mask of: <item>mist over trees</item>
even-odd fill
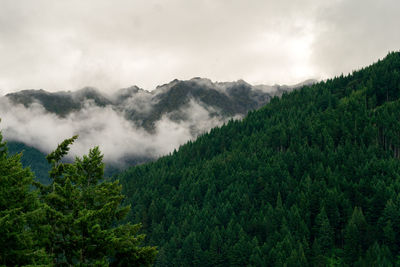
[[[135,86],[121,89],[110,95],[104,93],[94,88],[87,87],[73,92],[48,92],[44,90],[25,90],[8,94],[0,99],[0,115],[3,120],[2,126],[4,138],[8,141],[38,149],[46,154],[51,152],[59,141],[78,134],[80,137],[71,149],[70,155],[75,156],[81,155],[94,146],[99,146],[105,155],[105,161],[108,166],[121,167],[146,162],[167,154],[186,142],[209,130],[226,122],[232,118],[242,118],[249,111],[260,107],[269,101],[271,97],[296,88],[302,85],[286,86],[253,86],[241,80],[234,82],[215,82],[201,77],[184,81],[178,80],[159,86],[151,92],[143,90]],[[27,149],[25,155],[32,151]]]
[[[87,155],[68,163],[62,161],[76,137],[65,140],[46,158],[50,165],[50,186],[33,181],[33,174],[20,163],[20,154],[9,156],[5,143],[0,141],[0,265],[107,265],[116,266],[139,265],[176,266],[400,266],[400,52],[391,52],[385,59],[358,71],[272,98],[269,104],[256,111],[252,111],[242,120],[233,120],[202,135],[154,162],[133,167],[109,179],[104,178],[103,157],[96,146]]]
[[[400,115],[400,52],[390,54],[382,61],[346,76],[342,76],[274,98],[264,108],[251,112],[243,121],[232,121],[211,131],[156,162],[135,167],[115,176],[120,180],[132,210],[127,220],[142,221],[148,244],[157,244],[160,251],[155,265],[160,266],[338,266],[390,266],[400,264],[400,163],[399,159]]]
[[[33,265],[66,266],[125,266],[130,265],[139,266],[150,266],[156,257],[156,247],[141,246],[144,236],[139,234],[140,224],[119,224],[129,211],[130,207],[121,205],[124,197],[121,193],[122,188],[117,181],[112,182],[104,181],[104,168],[103,157],[97,147],[89,151],[88,155],[81,158],[76,158],[73,163],[64,163],[60,160],[69,152],[69,146],[76,140],[76,136],[61,143],[56,150],[46,157],[51,166],[50,175],[51,185],[44,185],[33,180],[33,174],[29,169],[23,168],[20,162],[20,154],[8,156],[6,144],[2,142],[0,136],[0,264],[10,266]],[[33,184],[39,191],[33,189]]]

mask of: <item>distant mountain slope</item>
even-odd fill
[[[22,152],[23,154],[21,161],[24,167],[29,167],[35,174],[35,179],[40,182],[44,184],[50,184],[50,179],[48,173],[50,170],[50,166],[45,157],[47,155],[34,148],[26,145],[22,143],[9,141],[7,144],[8,150],[10,155],[16,154]]]
[[[129,220],[143,223],[149,244],[159,244],[158,266],[391,266],[399,264],[400,252],[400,53],[391,53],[383,60],[361,70],[283,95],[281,99],[273,98],[269,104],[259,110],[250,112],[243,121],[232,121],[184,145],[177,151],[154,162],[132,168],[116,176],[123,186],[128,203],[133,207]]]
[[[107,174],[111,174],[128,165],[134,165],[148,161],[170,152],[181,144],[212,128],[225,122],[234,117],[241,118],[250,110],[257,109],[269,101],[273,95],[279,95],[304,84],[289,86],[267,86],[263,85],[253,86],[243,81],[221,83],[202,78],[194,78],[186,81],[176,80],[158,87],[151,93],[134,86],[120,90],[111,95],[106,95],[94,88],[87,87],[75,92],[58,92],[52,93],[41,90],[26,90],[8,94],[0,100],[0,116],[3,120],[1,125],[3,133],[16,153],[24,149],[23,162],[29,165],[40,176],[47,171],[42,162],[44,158],[36,156],[44,151],[49,152],[63,139],[76,134],[81,135],[74,147],[79,147],[79,155],[87,152],[90,147],[99,145],[104,153],[107,164]],[[311,80],[304,82],[310,84],[316,81]]]
[[[194,78],[186,81],[175,80],[168,84],[163,85],[150,92],[141,89],[135,86],[120,90],[109,96],[103,94],[95,88],[87,87],[75,92],[57,92],[53,93],[42,90],[25,90],[7,94],[6,97],[16,104],[22,104],[27,107],[35,103],[39,103],[49,112],[64,117],[72,112],[79,112],[89,102],[98,107],[110,106],[114,109],[123,113],[126,118],[149,131],[154,130],[154,123],[159,120],[165,115],[175,121],[185,120],[186,116],[181,110],[190,104],[191,99],[209,111],[212,116],[232,117],[236,115],[245,115],[249,111],[260,107],[269,101],[274,94],[281,94],[281,92],[290,91],[304,84],[290,86],[253,86],[241,80],[227,83],[214,83],[207,79],[201,78]],[[308,79],[305,84],[310,84],[316,81]]]
[[[109,100],[99,93],[96,89],[90,88],[85,88],[75,92],[60,92],[52,93],[41,89],[39,90],[24,90],[19,92],[7,94],[6,97],[16,104],[22,104],[27,107],[36,102],[40,103],[48,112],[54,113],[62,117],[74,111],[79,111],[84,105],[85,101],[90,100],[94,101],[95,104],[99,106],[104,106],[111,103]]]
[[[29,167],[35,175],[35,180],[44,184],[50,184],[51,181],[49,176],[49,172],[51,168],[46,159],[47,154],[46,154],[35,148],[24,144],[19,142],[11,141],[7,141],[7,146],[10,156],[18,153],[22,153],[21,162],[24,167]],[[110,177],[115,174],[119,173],[126,166],[133,166],[145,162],[149,161],[152,159],[145,158],[141,158],[135,159],[131,158],[127,158],[125,161],[127,165],[122,166],[109,163],[105,167],[105,177]]]

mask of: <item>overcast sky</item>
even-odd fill
[[[51,90],[74,90],[87,86],[93,86],[105,91],[136,85],[148,90],[174,79],[189,79],[196,76],[207,77],[215,81],[230,81],[243,79],[253,84],[293,84],[309,78],[321,79],[348,72],[371,63],[385,56],[387,52],[400,49],[400,1],[394,0],[201,0],[37,0],[0,0],[0,93],[31,88]]]

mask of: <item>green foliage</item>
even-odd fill
[[[48,163],[52,166],[50,173],[51,184],[45,185],[33,180],[33,175],[31,171],[22,167],[21,160],[21,153],[10,156],[0,133],[0,265],[13,266],[31,265],[72,266],[149,266],[154,262],[156,251],[155,247],[143,246],[144,234],[139,234],[140,224],[119,224],[126,215],[131,207],[121,205],[124,197],[121,193],[122,188],[118,181],[111,182],[105,181],[103,177],[104,171],[103,157],[97,147],[89,151],[89,155],[78,158],[72,163],[61,162],[62,158],[68,153],[69,147],[75,140],[77,136],[67,139],[58,146],[56,150],[47,156]],[[32,185],[36,186],[41,192],[35,191]]]
[[[21,164],[19,154],[11,156],[8,155],[7,148],[0,133],[0,265],[15,266],[41,264],[45,264],[49,262],[49,258],[42,247],[40,242],[43,238],[41,231],[46,229],[40,225],[44,222],[42,218],[43,211],[35,193],[29,189],[33,179],[33,176],[29,169],[24,169]]]
[[[81,158],[76,158],[73,163],[65,163],[60,160],[68,153],[69,147],[75,140],[77,135],[61,143],[56,150],[46,157],[52,167],[50,174],[52,182],[49,186],[38,185],[41,193],[39,198],[45,203],[45,216],[50,229],[48,241],[45,245],[47,251],[53,258],[53,264],[58,265],[104,265],[119,266],[134,265],[147,266],[153,263],[156,253],[155,247],[141,246],[144,235],[138,235],[140,224],[133,225],[129,224],[118,225],[119,221],[125,217],[131,207],[120,205],[124,198],[121,192],[122,188],[117,181],[111,182],[103,181],[104,167],[102,161],[103,157],[97,147],[89,151],[88,155]]]
[[[367,229],[367,224],[363,214],[359,207],[355,207],[354,211],[345,229],[345,233],[344,238],[345,240],[344,251],[348,261],[351,263],[357,260],[362,254],[368,246],[367,239],[368,234]]]
[[[330,225],[329,220],[326,213],[323,207],[321,211],[317,216],[315,220],[315,230],[313,231],[315,235],[313,246],[313,250],[315,255],[315,260],[322,263],[324,266],[326,263],[327,256],[330,256],[334,242],[333,230]]]
[[[22,153],[21,162],[24,167],[29,167],[34,174],[34,179],[39,182],[47,185],[51,183],[51,181],[48,174],[51,168],[46,159],[46,154],[32,147],[26,145],[22,143],[14,141],[7,141],[7,145],[10,155]]]
[[[150,265],[155,258],[156,248],[141,244],[160,244],[160,253],[155,265],[162,266],[395,266],[400,263],[400,78],[400,53],[390,53],[384,60],[347,76],[342,76],[272,99],[271,103],[258,111],[252,112],[242,121],[233,121],[202,136],[156,162],[135,167],[115,177],[119,178],[128,198],[124,199],[120,183],[103,180],[104,166],[99,148],[92,149],[88,155],[69,164],[61,161],[76,137],[66,140],[49,156],[51,185],[36,184],[40,191],[40,203],[34,190],[30,190],[32,173],[20,165],[20,155],[8,156],[4,143],[0,142],[0,264],[9,265],[48,264],[51,259],[53,265],[109,265],[113,266]],[[134,222],[141,221],[146,236],[139,234],[140,224],[118,224],[122,220]],[[178,95],[186,89],[181,86],[175,88]]]
[[[347,76],[342,76],[274,98],[262,109],[252,112],[242,121],[232,121],[184,145],[177,151],[152,163],[134,167],[115,177],[120,180],[133,211],[128,215],[127,221],[142,221],[148,244],[160,244],[160,255],[156,262],[157,266],[229,266],[250,264],[254,266],[283,266],[306,265],[337,266],[349,265],[370,266],[380,261],[382,266],[394,265],[400,256],[400,160],[400,52],[390,54],[382,61]]]

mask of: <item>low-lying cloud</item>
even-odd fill
[[[39,149],[47,154],[55,149],[57,145],[65,139],[77,134],[79,138],[71,148],[70,156],[80,156],[87,153],[89,149],[95,146],[99,146],[105,157],[105,161],[114,164],[122,163],[127,158],[155,158],[167,154],[186,142],[211,128],[222,124],[226,120],[221,117],[210,115],[213,111],[192,100],[180,110],[180,114],[184,114],[184,119],[178,121],[169,119],[171,114],[164,115],[160,120],[155,122],[155,129],[152,134],[125,118],[122,112],[116,111],[110,106],[100,107],[93,104],[93,102],[87,101],[82,109],[77,112],[73,112],[63,118],[46,111],[40,103],[34,103],[27,107],[20,104],[11,103],[7,98],[0,98],[1,125],[2,133],[6,140],[11,140],[21,142]]]

